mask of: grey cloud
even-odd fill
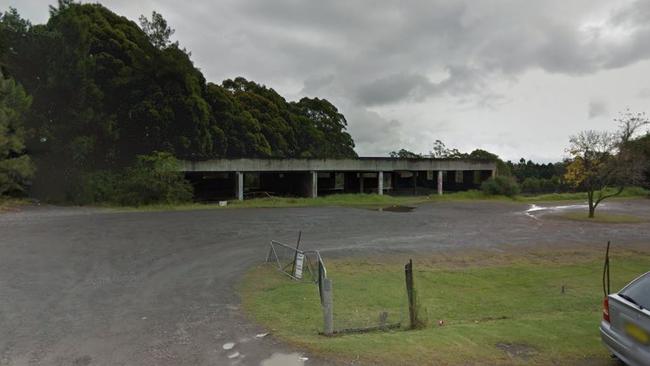
[[[364,155],[381,156],[386,156],[391,151],[399,149],[403,147],[411,145],[413,141],[404,132],[405,128],[404,124],[395,119],[386,119],[376,112],[369,111],[363,108],[351,107],[346,107],[346,118],[355,122],[349,125],[349,131],[355,138],[355,142],[357,149],[364,152]]]
[[[626,25],[634,27],[641,25],[648,21],[650,18],[650,1],[644,0],[638,0],[629,4],[628,6],[620,8],[613,12],[613,13],[609,20],[612,25]]]
[[[303,84],[303,88],[300,93],[303,94],[307,94],[311,95],[319,92],[324,88],[328,86],[335,80],[335,76],[331,74],[328,75],[312,76],[306,79]]]
[[[473,96],[478,100],[484,99],[489,87],[482,82],[485,75],[502,74],[509,78],[535,68],[561,74],[580,75],[592,73],[602,69],[622,67],[650,57],[650,28],[648,20],[648,1],[638,1],[615,9],[599,23],[586,28],[581,23],[588,18],[589,5],[596,8],[606,2],[578,1],[568,4],[562,0],[541,3],[499,1],[486,4],[469,1],[414,1],[405,5],[367,1],[297,2],[290,0],[275,2],[249,0],[239,3],[240,10],[252,19],[248,32],[262,38],[274,37],[272,42],[260,41],[262,49],[267,45],[299,55],[292,60],[283,60],[281,67],[294,67],[300,72],[306,68],[325,69],[338,78],[330,87],[364,105],[374,106],[399,102],[417,102],[444,93],[466,99]],[[627,35],[624,39],[609,39],[606,32],[613,27],[623,27]],[[430,80],[426,75],[451,70],[449,79],[441,81]],[[473,75],[453,75],[454,70],[465,73],[470,70]],[[301,33],[303,37],[296,39],[288,33]],[[264,26],[253,26],[253,21]],[[318,53],[315,58],[308,55]]]
[[[602,116],[606,116],[608,113],[608,108],[605,102],[604,102],[600,100],[593,100],[593,99],[589,102],[588,107],[588,118],[591,119],[596,118]]]
[[[605,17],[585,27],[591,16],[590,9],[597,9],[611,3],[605,0],[546,1],[542,2],[422,0],[407,3],[364,1],[225,0],[218,3],[191,2],[181,7],[173,0],[134,2],[115,0],[104,3],[134,19],[153,8],[163,11],[177,31],[181,43],[193,52],[194,59],[214,82],[242,74],[268,84],[281,79],[298,84],[308,83],[317,75],[335,75],[335,80],[318,88],[323,91],[332,90],[342,97],[355,98],[361,103],[371,105],[400,102],[417,101],[444,93],[464,99],[472,97],[483,99],[489,88],[482,80],[489,75],[516,77],[527,70],[538,68],[549,72],[576,75],[592,73],[604,69],[622,67],[650,57],[650,0],[641,0],[617,6]],[[448,71],[449,80],[429,80],[427,75]],[[20,0],[19,8],[32,9],[40,0]],[[612,29],[626,35],[620,39],[608,36]],[[376,86],[386,85],[396,90],[376,90]]]
[[[476,70],[461,66],[450,66],[446,68],[449,75],[439,82],[433,82],[428,78],[422,75],[412,74],[395,74],[374,80],[359,87],[357,93],[357,98],[360,103],[368,106],[389,104],[404,101],[414,101],[418,102],[441,93],[446,93],[453,96],[473,95],[482,91],[484,84],[480,73]]]
[[[516,98],[506,98],[493,91],[494,81],[517,80],[530,71],[585,77],[603,70],[620,68],[650,59],[650,0],[615,2],[607,0],[490,1],[456,0],[415,0],[406,2],[333,0],[329,1],[251,0],[191,1],[180,6],[176,0],[102,0],[106,6],[134,20],[141,14],[149,14],[154,9],[160,11],[177,31],[175,37],[193,53],[192,58],[210,80],[216,82],[241,75],[293,95],[298,93],[327,98],[337,105],[347,117],[352,135],[364,149],[374,153],[383,146],[412,143],[407,139],[410,121],[390,124],[392,119],[368,110],[444,100],[449,110],[461,108],[496,109]],[[24,15],[40,20],[46,18],[47,4],[40,0],[8,0]],[[392,133],[366,132],[375,124],[384,127]]]
[[[414,100],[421,100],[425,95],[433,93],[438,89],[437,85],[428,80],[427,78],[421,75],[409,74],[395,74],[390,76],[375,80],[360,87],[357,94],[358,100],[365,105],[379,105],[396,102],[409,99]]]
[[[644,88],[638,91],[640,92],[637,93],[637,97],[643,99],[650,99],[650,88]]]

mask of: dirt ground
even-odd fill
[[[100,209],[29,206],[0,214],[0,365],[288,365],[292,364],[325,365],[329,363],[282,344],[245,318],[240,309],[237,287],[242,274],[249,268],[265,259],[269,239],[293,242],[301,230],[303,249],[320,249],[325,259],[351,255],[376,255],[423,252],[427,253],[484,250],[503,252],[533,248],[603,247],[609,239],[616,246],[630,248],[650,246],[650,223],[602,224],[551,219],[549,214],[560,210],[584,209],[546,204],[533,207],[527,204],[487,202],[441,202],[419,206],[411,212],[396,212],[349,208],[228,209],[160,212],[114,212]],[[608,202],[598,209],[650,218],[650,200],[622,200]]]

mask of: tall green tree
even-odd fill
[[[24,119],[32,100],[25,92],[23,88],[12,79],[4,77],[0,71],[0,195],[15,193],[24,193],[25,187],[35,172],[30,158],[25,154],[25,138]]]
[[[232,92],[219,85],[210,82],[207,87],[206,100],[211,108],[211,125],[214,130],[219,132],[212,133],[219,138],[219,156],[238,157],[266,157],[271,155],[272,148],[266,138],[262,133],[262,129],[258,120],[253,117],[250,112],[244,109],[235,97]]]
[[[289,106],[285,99],[272,89],[240,77],[233,80],[224,80],[223,87],[231,93],[241,107],[249,113],[256,120],[262,134],[270,146],[269,156],[280,157],[295,156],[297,152],[295,131],[290,124],[289,120],[290,116]]]
[[[461,152],[455,148],[447,148],[444,142],[440,140],[436,140],[433,145],[433,150],[429,154],[431,157],[441,159],[458,159],[467,158],[467,154]]]
[[[215,143],[212,133],[215,129],[210,126],[210,108],[203,98],[205,90],[205,80],[184,51],[172,46],[159,50],[150,41],[148,37],[135,23],[117,15],[100,5],[65,2],[53,9],[48,24],[30,27],[16,27],[14,17],[5,17],[1,31],[10,41],[13,51],[7,54],[5,65],[12,75],[21,80],[34,99],[29,125],[35,139],[28,141],[29,150],[38,154],[37,163],[44,168],[35,183],[35,188],[59,191],[71,185],[82,172],[100,169],[116,169],[133,163],[135,156],[157,151],[166,151],[183,158],[199,159],[214,156],[213,150]]]
[[[229,134],[228,151],[236,156],[241,152],[242,145],[234,139],[245,137],[246,141],[253,141],[248,150],[257,156],[316,158],[337,158],[356,157],[353,140],[347,132],[347,121],[334,105],[324,99],[312,98],[303,98],[297,102],[288,102],[274,90],[244,78],[239,77],[223,81],[222,87],[232,98],[228,105],[235,109],[240,108],[249,114],[252,120],[244,113],[245,120],[234,123],[235,126],[245,122],[250,127],[247,133],[233,139]],[[231,131],[229,127],[223,127],[224,131]],[[212,86],[213,91],[217,91],[216,87]],[[241,147],[233,149],[234,145]]]
[[[308,154],[314,157],[345,158],[356,157],[357,155],[354,149],[355,145],[351,136],[346,132],[347,126],[347,121],[334,105],[325,99],[313,98],[302,98],[299,102],[291,104],[293,108],[299,116],[304,118],[315,130],[308,134],[311,144],[310,151],[300,153],[303,155]],[[300,124],[297,128],[301,129],[306,126]]]
[[[422,158],[424,157],[420,154],[415,153],[406,149],[402,149],[395,151],[390,152],[389,155],[392,158],[404,158],[415,159]]]
[[[28,134],[26,144],[39,168],[34,183],[34,191],[62,192],[87,172],[122,169],[133,164],[138,156],[156,151],[169,153],[180,159],[200,160],[221,157],[355,157],[353,140],[346,131],[347,123],[344,116],[328,101],[315,98],[289,103],[272,88],[241,78],[224,81],[222,85],[208,84],[200,71],[194,66],[189,53],[170,40],[173,30],[159,13],[154,12],[151,19],[141,18],[142,27],[98,4],[82,4],[69,0],[62,0],[50,9],[50,18],[46,24],[32,25],[21,18],[14,8],[0,15],[0,67],[21,83],[33,100],[26,123]]]
[[[143,15],[140,16],[139,21],[142,29],[148,37],[151,43],[158,49],[163,49],[172,46],[178,46],[178,42],[171,43],[171,37],[175,32],[175,30],[168,26],[167,22],[161,14],[153,10],[151,20],[150,20]]]

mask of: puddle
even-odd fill
[[[261,362],[260,366],[303,366],[304,364],[305,357],[298,353],[285,354],[283,353],[274,353],[270,358],[266,359]]]
[[[571,210],[586,209],[588,206],[585,204],[561,205],[555,206],[539,206],[535,204],[531,204],[529,208],[522,213],[532,218],[537,219],[537,215],[536,217],[535,214],[541,214],[550,213],[567,210]],[[601,206],[605,206],[605,204],[601,204]]]
[[[521,343],[497,343],[495,346],[499,349],[505,352],[512,358],[517,358],[526,361],[538,354],[537,350],[533,347],[529,345]]]
[[[390,206],[376,209],[377,211],[382,212],[399,212],[401,213],[414,211],[415,207],[404,206],[394,205],[395,206]]]
[[[544,207],[538,206],[534,204],[533,204],[529,206],[531,207],[524,212],[529,213],[546,210],[548,208]]]

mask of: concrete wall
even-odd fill
[[[203,161],[183,161],[181,165],[181,171],[188,172],[231,172],[235,171],[254,172],[290,172],[294,171],[337,172],[367,172],[416,171],[436,171],[440,170],[449,171],[478,170],[496,170],[495,162],[477,160],[443,159],[408,159],[386,158],[359,158],[357,159],[218,159]]]

